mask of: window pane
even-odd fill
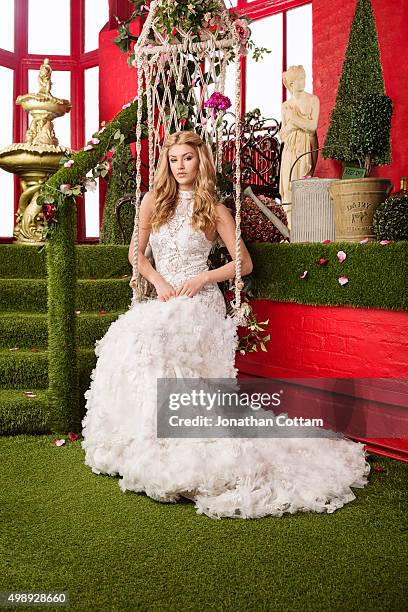
[[[70,71],[53,71],[51,77],[52,85],[51,94],[59,98],[70,100],[71,91],[70,82]],[[54,120],[54,127],[56,136],[61,146],[71,146],[71,116],[69,112],[67,114]],[[29,70],[28,73],[29,93],[35,93],[38,91],[38,76],[39,70]]]
[[[92,133],[98,131],[99,127],[99,67],[94,67],[89,69],[85,70],[85,130],[86,142],[92,137]],[[99,237],[99,182],[98,189],[94,192],[88,191],[85,196],[85,217],[86,237]]]
[[[109,19],[109,4],[108,0],[85,0],[85,52],[91,51],[99,47],[99,33]]]
[[[313,92],[312,65],[312,4],[309,4],[287,11],[287,66],[298,65],[303,65],[306,72],[306,82],[305,89],[309,92]]]
[[[0,31],[0,48],[13,52],[14,50],[14,0],[1,0],[1,8]]]
[[[87,191],[85,195],[85,233],[87,238],[92,238],[99,237],[99,179],[97,179],[97,189],[94,191]],[[90,173],[89,176],[93,176]]]
[[[4,67],[0,67],[0,149],[1,149],[13,143],[13,119],[14,97],[13,81],[14,75],[13,70]],[[0,191],[1,195],[0,210],[0,236],[12,237],[14,224],[14,175],[1,169],[0,172]]]
[[[258,62],[254,62],[251,51],[247,57],[246,96],[246,112],[251,111],[255,108],[259,108],[264,117],[279,119],[281,114],[282,90],[282,53],[283,39],[282,14],[277,14],[251,23],[252,38],[256,47],[265,47],[273,52],[266,54],[263,59]]]
[[[41,54],[70,55],[70,0],[29,0],[28,25],[28,53]]]

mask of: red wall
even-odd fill
[[[238,360],[239,367],[250,373],[262,376],[293,377],[315,377],[408,378],[408,312],[361,308],[317,306],[277,302],[266,300],[254,300],[253,305],[260,321],[269,319],[268,333],[272,336],[270,342],[267,346],[268,352],[249,353]]]
[[[393,378],[408,379],[408,313],[388,310],[342,307],[312,306],[255,299],[252,303],[259,321],[270,319],[267,332],[272,336],[266,351],[237,356],[236,364],[240,377],[248,375],[257,377],[310,379],[310,388],[319,388],[326,383],[315,379],[327,377],[331,379],[354,378],[368,379],[381,378]],[[377,389],[375,396],[380,403],[366,402],[360,403],[361,417],[372,424],[371,431],[395,431],[394,436],[386,439],[353,437],[366,443],[368,450],[408,461],[408,439],[394,437],[398,434],[404,436],[408,426],[408,397],[405,389],[403,401],[395,395],[382,400]],[[316,408],[324,411],[324,402]],[[387,387],[384,382],[380,387]]]
[[[408,19],[408,0],[371,0],[376,21],[385,82],[386,92],[392,99],[394,104],[394,112],[392,124],[392,165],[375,168],[371,176],[389,177],[396,187],[401,175],[406,175],[408,167],[408,134],[406,128],[406,118],[408,114],[408,98],[404,84],[408,82],[408,38],[406,34]],[[331,109],[334,105],[343,61],[357,0],[313,0],[313,59],[314,93],[320,98],[321,110],[318,134],[321,147],[328,129]],[[337,177],[341,175],[340,164],[320,157],[315,174],[321,177]]]

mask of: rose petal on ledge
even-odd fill
[[[343,286],[344,285],[348,283],[349,281],[348,277],[344,276],[342,276],[338,278],[338,280],[339,284]]]

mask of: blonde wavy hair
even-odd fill
[[[192,217],[192,227],[197,230],[215,229],[217,216],[215,210],[216,205],[218,201],[216,193],[216,172],[214,162],[209,148],[199,135],[191,131],[182,131],[173,133],[169,136],[163,146],[154,182],[155,208],[150,221],[152,231],[156,231],[173,216],[176,206],[179,186],[171,171],[169,161],[169,149],[175,144],[191,146],[198,155],[199,162],[194,189],[194,207]]]

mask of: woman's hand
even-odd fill
[[[173,297],[175,297],[176,293],[174,289],[168,282],[163,279],[161,279],[154,284],[157,294],[159,300],[166,302]]]
[[[191,297],[195,296],[206,283],[208,282],[205,273],[202,273],[192,278],[185,281],[181,286],[176,289],[176,296],[187,295],[185,296]]]

